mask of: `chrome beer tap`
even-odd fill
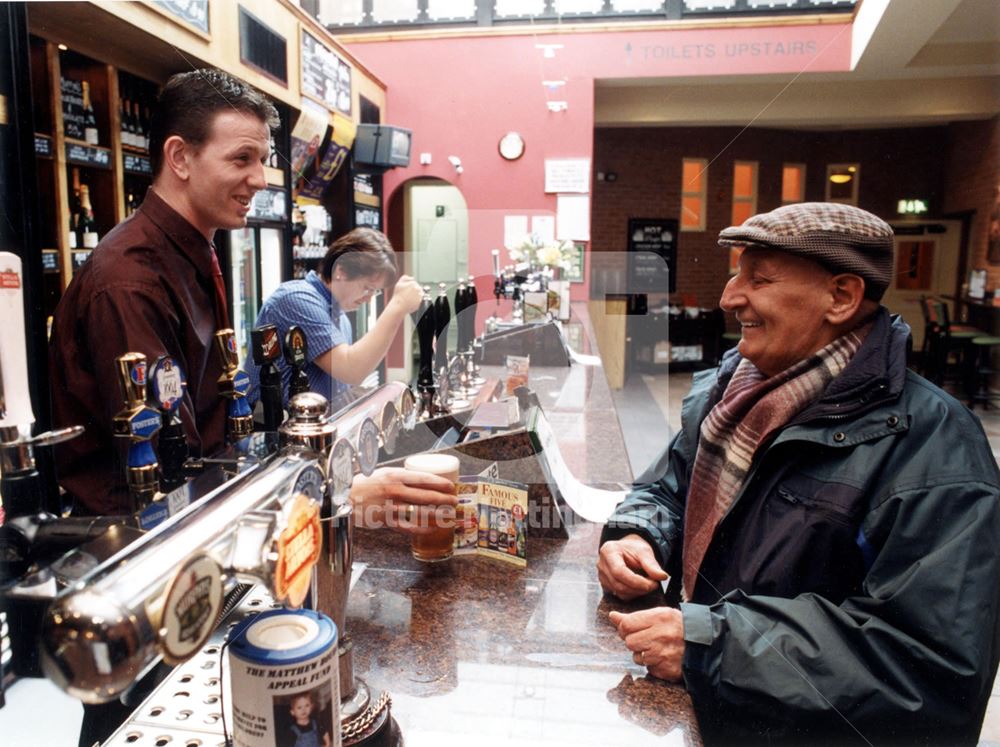
[[[234,332],[231,328],[217,331],[215,335],[216,346],[222,362],[223,372],[218,380],[220,395],[229,400],[226,432],[228,442],[232,444],[250,435],[253,427],[253,416],[246,398],[250,385],[249,376],[240,368]]]
[[[155,500],[159,491],[158,469],[159,465],[150,439],[160,430],[162,423],[160,413],[146,404],[146,356],[140,353],[130,352],[116,358],[119,380],[126,405],[112,418],[112,429],[115,436],[128,441],[126,475],[132,514],[139,513]]]

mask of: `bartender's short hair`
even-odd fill
[[[333,275],[335,266],[340,268],[348,280],[364,277],[383,276],[385,286],[394,283],[398,270],[394,250],[386,236],[373,228],[356,228],[339,238],[330,245],[322,261],[321,274],[323,280],[329,282]]]
[[[234,110],[254,115],[273,131],[279,128],[280,122],[277,110],[266,97],[255,89],[224,72],[213,68],[206,68],[173,75],[164,86],[151,117],[149,150],[154,177],[160,173],[163,159],[163,145],[170,136],[177,135],[197,147],[206,141],[216,114],[221,111]]]

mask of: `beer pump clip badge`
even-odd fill
[[[307,345],[304,332],[297,326],[292,325],[289,329],[285,338],[285,346],[284,353],[286,361],[290,366],[297,368],[303,367],[307,362]]]
[[[348,496],[354,475],[355,448],[344,438],[340,438],[334,445],[330,451],[327,463],[327,477],[331,487],[331,495],[336,503],[342,502],[337,499]]]
[[[277,538],[277,558],[274,574],[274,595],[276,600],[294,608],[301,607],[308,593],[313,569],[320,556],[322,540],[320,521],[320,503],[300,493],[291,499],[284,528]]]
[[[278,330],[273,323],[251,330],[253,355],[255,364],[261,366],[268,363],[272,363],[282,356]]]
[[[377,466],[379,449],[379,430],[374,421],[366,417],[360,427],[358,435],[358,453],[359,467],[362,473],[367,476],[371,475]]]
[[[218,563],[204,552],[196,552],[187,558],[167,585],[161,610],[160,623],[158,634],[164,658],[168,663],[178,664],[190,658],[202,647],[212,634],[223,602],[222,572]]]
[[[153,365],[149,378],[154,400],[161,410],[166,413],[176,412],[183,398],[186,387],[186,379],[180,365],[171,356],[160,356]]]

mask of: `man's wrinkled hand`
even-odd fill
[[[669,681],[678,681],[682,679],[682,668],[685,644],[682,612],[678,609],[667,607],[658,607],[627,614],[614,611],[609,613],[609,618],[628,648],[633,652],[633,660],[638,664],[645,666],[651,675]]]
[[[603,589],[626,601],[642,596],[656,590],[661,582],[668,578],[668,574],[661,568],[649,543],[638,534],[630,534],[618,540],[606,542],[600,547],[597,567],[599,580]]]

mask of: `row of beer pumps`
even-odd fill
[[[485,382],[480,372],[479,363],[483,342],[475,333],[475,309],[479,301],[473,275],[458,282],[454,299],[454,322],[457,333],[457,347],[453,356],[449,356],[448,343],[448,329],[453,320],[447,283],[439,283],[436,299],[431,297],[431,286],[424,286],[424,294],[420,306],[415,314],[419,351],[419,363],[416,383],[419,405],[419,417],[424,420],[470,407],[472,400]]]

